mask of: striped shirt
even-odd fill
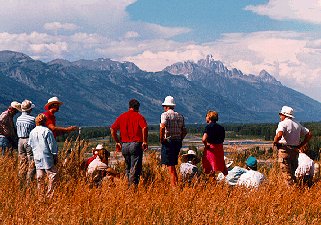
[[[184,117],[179,113],[177,112],[175,112],[171,109],[168,110],[168,111],[161,114],[161,124],[164,124],[165,126],[165,138],[176,139],[181,140],[182,138],[182,132],[185,127]]]
[[[35,128],[35,117],[34,117],[30,115],[26,112],[22,112],[22,113],[17,119],[16,125],[17,127],[17,134],[19,138],[28,138],[30,133],[33,128]]]

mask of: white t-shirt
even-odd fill
[[[89,175],[91,174],[96,170],[104,170],[108,168],[108,166],[104,163],[103,163],[99,157],[98,155],[88,166],[87,174]]]
[[[302,177],[306,175],[310,175],[313,176],[314,174],[314,161],[310,158],[304,153],[299,153],[298,164],[298,166],[295,172],[295,176],[299,178],[300,177]]]
[[[302,136],[306,135],[309,131],[308,129],[304,127],[299,123],[289,118],[285,118],[283,121],[279,122],[276,132],[277,133],[280,131],[284,132],[283,133],[283,135],[279,143],[296,146],[300,144],[300,136]]]
[[[242,174],[238,180],[237,183],[237,185],[243,185],[249,188],[253,188],[252,187],[256,188],[265,180],[265,176],[261,173],[257,171],[251,170],[250,170],[247,172]]]

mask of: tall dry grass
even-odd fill
[[[170,188],[166,170],[159,165],[155,154],[150,154],[144,165],[142,179],[137,190],[127,188],[127,183],[124,177],[115,181],[114,185],[105,184],[100,188],[90,189],[83,176],[79,171],[77,167],[84,151],[87,151],[88,143],[81,143],[82,148],[77,148],[77,143],[66,143],[64,149],[72,146],[80,151],[73,151],[70,156],[70,161],[63,166],[62,151],[59,165],[60,179],[60,184],[56,189],[52,199],[40,199],[36,190],[36,183],[32,183],[30,187],[20,186],[17,174],[17,156],[0,158],[0,224],[321,224],[321,186],[318,182],[310,189],[294,187],[286,187],[278,178],[277,166],[273,166],[267,175],[269,181],[257,189],[251,190],[239,187],[231,188],[224,184],[214,183],[203,177],[192,187],[187,187]],[[123,166],[120,162],[118,169],[121,171]]]

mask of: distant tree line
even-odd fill
[[[275,135],[275,131],[277,127],[277,123],[266,123],[262,124],[222,124],[226,131],[226,137],[232,139],[259,138],[268,141],[272,141]],[[321,139],[321,122],[310,122],[301,124],[305,126],[313,133],[313,137],[309,143],[310,155],[315,159],[320,159]],[[113,142],[110,136],[110,132],[109,127],[82,127],[81,130],[81,139],[108,138],[111,144]],[[149,125],[149,136],[148,140],[150,144],[155,144],[159,143],[159,125]],[[205,128],[206,124],[188,124],[187,127],[189,134],[199,135],[201,137]],[[70,134],[58,137],[58,141],[63,141],[67,138],[76,139],[80,133],[74,132]]]

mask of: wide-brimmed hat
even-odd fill
[[[13,108],[18,109],[16,110],[21,111],[21,103],[17,102],[18,101],[15,101],[11,102],[10,106]]]
[[[21,111],[24,112],[28,111],[34,108],[35,106],[31,101],[26,99],[27,100],[24,100],[21,104]]]
[[[98,145],[94,148],[92,148],[93,153],[94,155],[98,155],[99,151],[103,150],[106,151],[108,158],[110,155],[109,151],[105,148],[103,144],[96,144]]]
[[[172,96],[167,96],[162,104],[162,106],[176,106],[174,99]]]
[[[187,162],[189,157],[193,157],[197,164],[199,161],[199,160],[195,151],[193,150],[188,150],[188,151],[187,153],[182,155],[181,161],[184,163]]]
[[[45,106],[44,105],[45,110],[49,110],[49,106],[53,104],[59,104],[59,106],[63,104],[63,102],[62,102],[57,98],[59,97],[53,97],[51,98],[50,98]]]
[[[293,114],[294,114],[293,110],[294,112],[293,108],[292,108],[288,106],[283,106],[280,112],[278,113],[288,117],[293,118],[295,118]]]

